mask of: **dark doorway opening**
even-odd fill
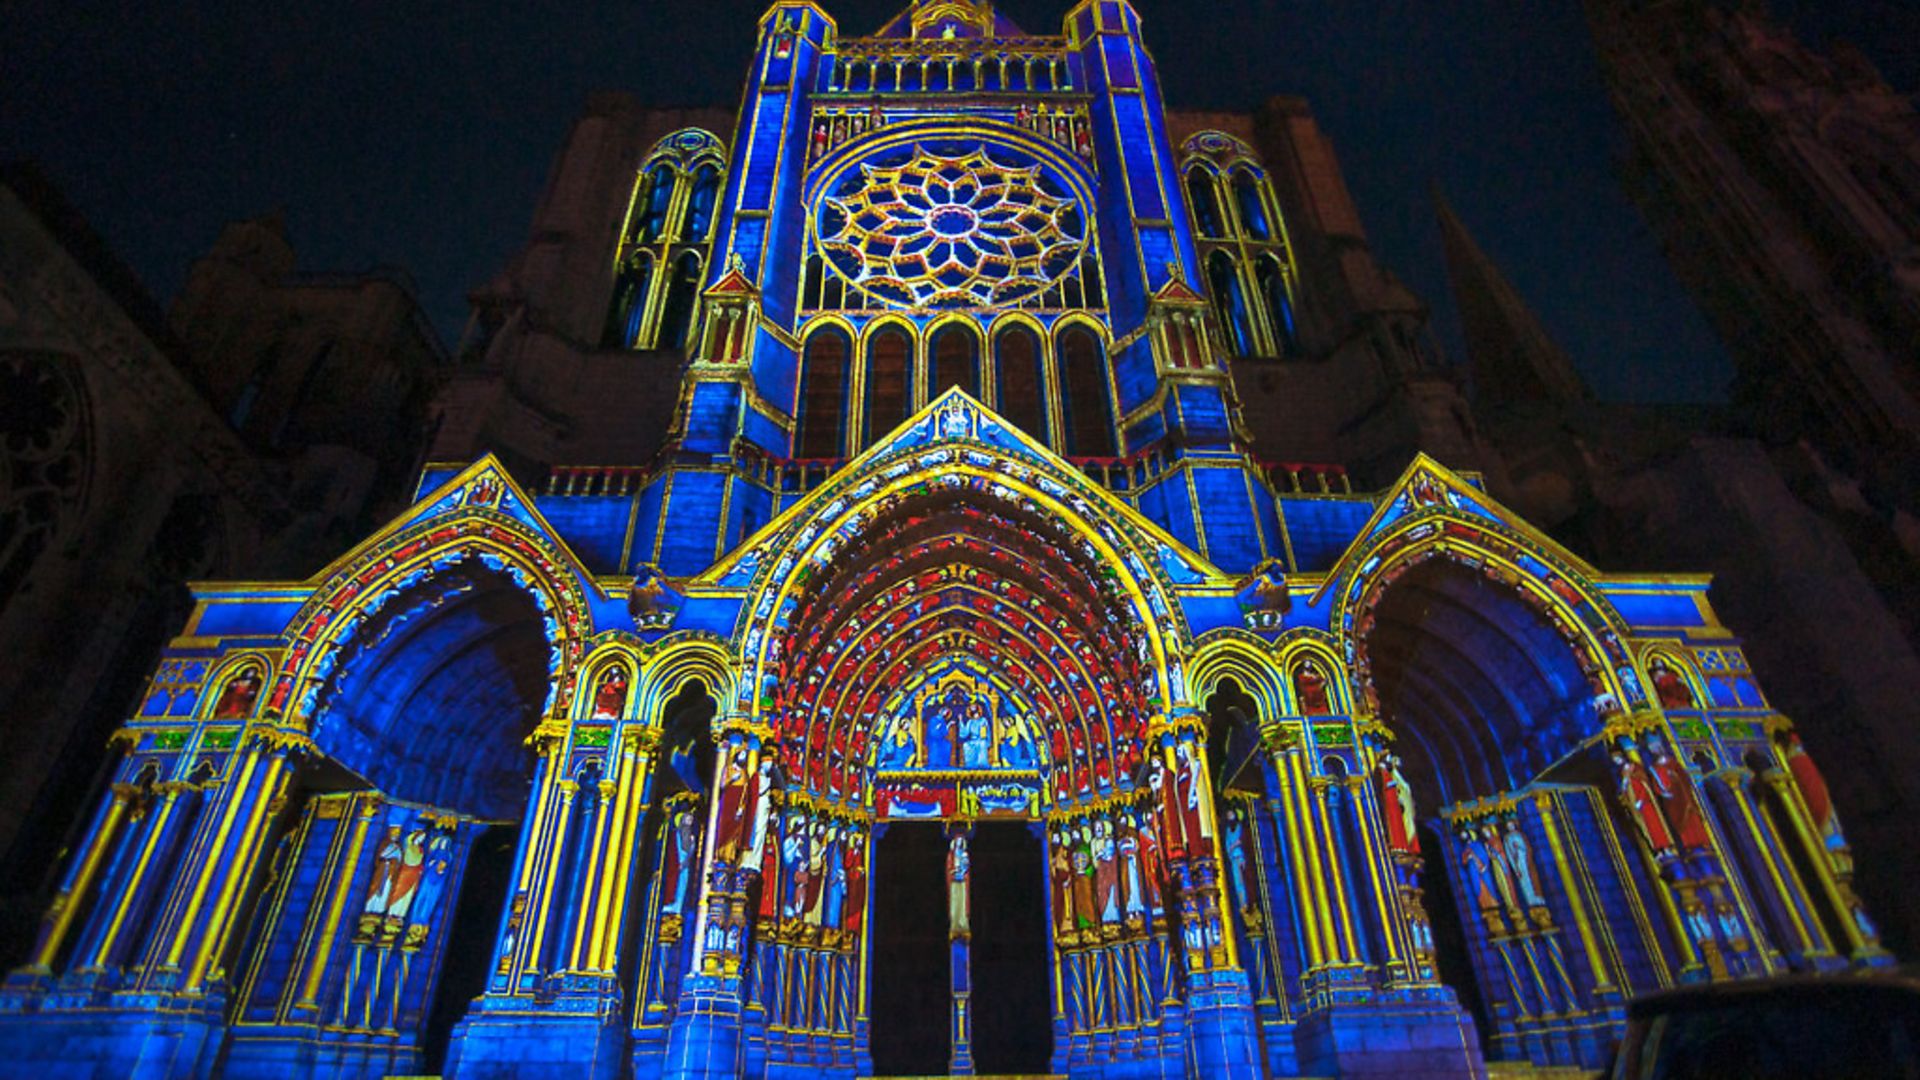
[[[1478,917],[1477,910],[1462,906],[1439,853],[1449,851],[1449,840],[1429,822],[1421,825],[1421,845],[1427,855],[1420,879],[1426,909],[1430,923],[1438,977],[1443,983],[1454,991],[1473,1017],[1484,1049],[1491,1051],[1491,1036],[1495,1030],[1475,969],[1466,919]]]
[[[946,843],[940,823],[898,822],[887,825],[876,846],[873,876],[870,1003],[870,1049],[875,1076],[945,1076],[950,1065],[951,980],[946,887]]]
[[[973,1021],[972,1051],[977,1075],[1031,1075],[1047,1073],[1053,1048],[1044,864],[1041,841],[1023,822],[996,822],[977,825],[971,847],[972,895],[971,1001]]]
[[[436,1076],[443,1070],[452,1030],[474,999],[484,991],[493,958],[495,935],[514,871],[517,828],[495,824],[474,839],[453,910],[441,973],[432,994],[422,1045],[422,1073]]]

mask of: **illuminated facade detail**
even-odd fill
[[[606,347],[684,349],[695,320],[698,295],[709,268],[712,232],[726,164],[726,148],[713,134],[690,128],[664,137],[648,155],[635,181],[617,254],[614,293],[602,342]]]
[[[1294,296],[1296,272],[1284,225],[1265,172],[1253,150],[1242,141],[1223,132],[1207,130],[1189,137],[1181,146],[1181,168],[1196,242],[1207,269],[1207,286],[1214,301],[1216,322],[1222,327],[1230,354],[1292,357],[1299,352]]]
[[[982,3],[919,3],[871,39],[845,39],[812,3],[780,2],[764,15],[717,211],[670,446],[647,465],[557,467],[537,490],[493,457],[425,468],[412,507],[305,582],[207,584],[116,743],[115,779],[68,863],[33,958],[0,988],[0,1057],[51,1074],[580,1076],[798,1078],[957,1073],[1124,1077],[1483,1076],[1485,1058],[1597,1066],[1632,994],[1670,984],[1884,960],[1823,782],[1693,576],[1604,573],[1531,528],[1465,474],[1420,455],[1375,494],[1276,488],[1248,454],[1213,312],[1202,245],[1132,8],[1115,0],[1076,5],[1058,38],[1031,38]],[[950,162],[978,181],[1038,162],[1104,243],[1101,301],[1061,310],[980,299],[984,276],[872,311],[805,304],[812,242],[879,208],[861,243],[924,238],[937,208],[980,205],[950,182],[913,217],[901,209]],[[1039,140],[1040,107],[1090,119],[1088,154]],[[820,155],[805,153],[818,122],[860,108],[866,125]],[[937,278],[945,254],[901,281]]]
[[[910,157],[896,165],[866,163],[833,194],[823,199],[817,241],[833,269],[855,288],[896,308],[990,307],[1019,304],[1073,268],[1086,241],[1084,219],[1073,198],[1042,179],[1040,165],[1004,165],[983,148],[948,157],[916,145]]]

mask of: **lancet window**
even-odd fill
[[[1048,442],[1046,378],[1040,338],[1026,326],[1015,325],[1001,329],[994,340],[995,379],[998,412],[1019,428],[1043,443]]]
[[[840,457],[852,346],[845,332],[836,327],[822,327],[809,335],[805,344],[795,442],[795,457],[811,459]]]
[[[663,138],[649,153],[637,175],[615,259],[611,295],[601,344],[608,349],[685,349],[694,322],[724,182],[725,147],[715,136],[699,129],[685,129]]]
[[[1283,220],[1266,175],[1249,145],[1220,131],[1203,131],[1189,138],[1182,146],[1185,192],[1223,346],[1235,355],[1292,357],[1300,352],[1295,300],[1297,273]]]
[[[1063,403],[1069,437],[1067,451],[1071,455],[1110,457],[1116,454],[1113,417],[1104,350],[1092,331],[1087,326],[1075,324],[1059,333],[1057,348],[1064,391]]]
[[[890,324],[875,330],[865,343],[865,395],[867,406],[864,438],[869,445],[904,422],[909,414],[912,400],[913,339],[902,326]]]

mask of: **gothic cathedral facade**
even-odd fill
[[[70,855],[32,956],[0,986],[0,1073],[46,1076],[829,1077],[955,1073],[1128,1077],[1485,1076],[1487,1060],[1597,1068],[1633,994],[1679,983],[1886,963],[1823,779],[1709,602],[1706,577],[1597,569],[1495,501],[1478,475],[1417,454],[1383,490],[1354,493],[1338,469],[1278,469],[1256,459],[1227,356],[1287,353],[1297,331],[1301,273],[1261,154],[1224,130],[1173,137],[1135,11],[1123,0],[1083,0],[1055,36],[1027,35],[979,0],[921,0],[871,37],[844,36],[818,5],[780,0],[762,16],[735,131],[675,130],[628,172],[605,331],[611,346],[685,356],[664,451],[549,469],[541,484],[494,456],[425,467],[411,508],[305,581],[200,583],[194,608],[113,744],[114,778]]]

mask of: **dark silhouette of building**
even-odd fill
[[[0,171],[0,656],[0,756],[0,932],[14,941],[50,896],[50,868],[76,826],[75,815],[103,783],[101,749],[145,684],[141,674],[190,608],[185,582],[217,576],[310,573],[383,502],[401,496],[418,454],[424,403],[444,365],[444,352],[407,285],[387,276],[320,278],[295,273],[293,253],[276,219],[231,225],[196,268],[172,313],[164,312],[55,188],[33,167],[15,164]]]

